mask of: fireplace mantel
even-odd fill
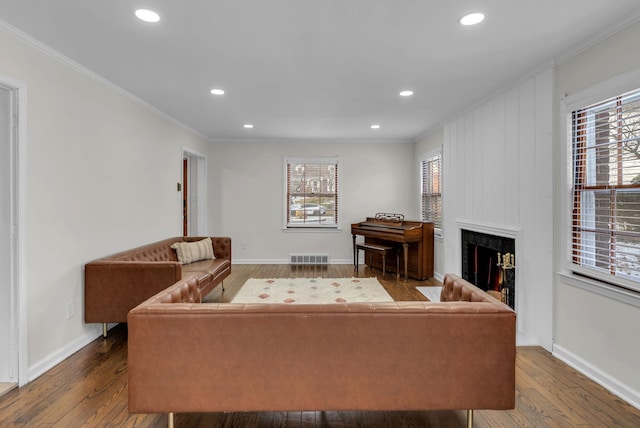
[[[463,219],[459,219],[455,221],[458,228],[460,230],[464,229],[487,234],[492,235],[496,235],[514,239],[517,241],[518,236],[521,231],[520,227],[493,224]]]

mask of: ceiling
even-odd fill
[[[423,0],[59,0],[0,0],[0,26],[14,33],[23,33],[79,64],[211,140],[309,139],[313,140],[410,141],[501,88],[514,83],[533,70],[569,54],[591,42],[640,18],[640,3],[636,0],[465,0],[447,1]],[[472,10],[486,13],[485,21],[473,27],[460,26],[457,19]],[[143,23],[133,15],[137,8],[153,9],[162,17],[158,23]],[[224,88],[225,95],[210,95],[211,88]],[[415,92],[412,97],[401,97],[398,92],[408,89]]]

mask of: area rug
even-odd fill
[[[301,304],[320,304],[354,302],[393,302],[392,298],[376,278],[284,278],[256,279],[248,279],[230,303],[278,303]]]
[[[440,296],[442,288],[442,286],[419,286],[418,285],[417,290],[427,297],[428,300],[432,302],[439,302],[440,300]]]

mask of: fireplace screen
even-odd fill
[[[506,304],[515,310],[515,239],[462,229],[462,277]]]

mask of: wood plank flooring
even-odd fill
[[[0,427],[166,427],[167,415],[130,415],[127,410],[127,325],[121,324],[110,330],[107,339],[99,338],[26,386],[11,391],[0,398]],[[640,427],[640,411],[626,403],[538,347],[521,347],[517,349],[516,372],[516,409],[508,411],[475,411],[475,427]],[[389,412],[279,412],[177,414],[175,418],[176,427],[229,427],[239,428],[262,427],[370,427],[374,428],[421,427],[466,427],[466,411],[453,411]],[[332,265],[323,268],[293,267],[286,265],[233,265],[233,274],[225,280],[225,293],[218,287],[207,297],[207,301],[229,301],[248,278],[295,277],[350,277],[354,274],[350,265]],[[425,300],[424,296],[414,288],[418,285],[441,285],[436,281],[395,280],[395,276],[389,274],[386,280],[378,278],[395,300]],[[380,271],[360,268],[360,276],[378,276]]]

